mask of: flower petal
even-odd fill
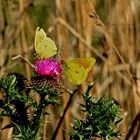
[[[52,59],[45,59],[41,60],[39,59],[35,61],[35,72],[36,72],[41,75],[47,76],[51,76],[59,79],[61,78],[62,69],[61,66],[56,60]]]

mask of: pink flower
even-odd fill
[[[35,72],[36,72],[41,75],[44,76],[42,75],[46,76],[50,76],[60,79],[61,77],[62,69],[60,65],[56,60],[52,59],[45,59],[41,60],[36,60],[35,63]]]

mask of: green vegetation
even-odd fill
[[[11,123],[2,128],[2,130],[12,127],[16,128],[16,131],[13,137],[14,138],[21,140],[29,140],[33,139],[34,140],[38,140],[38,131],[41,126],[42,123],[41,123],[44,118],[45,114],[47,114],[46,109],[47,106],[56,103],[55,97],[59,97],[59,92],[57,89],[46,82],[44,86],[40,85],[40,84],[37,77],[33,77],[33,81],[27,82],[24,76],[16,73],[14,73],[6,76],[0,79],[0,89],[3,93],[3,98],[0,102],[0,107],[3,111],[0,114],[1,117],[6,116],[11,118]],[[32,97],[36,96],[37,93],[39,96],[39,102]],[[52,79],[48,79],[48,82],[53,81]],[[31,96],[31,92],[33,92],[32,94]],[[43,81],[40,82],[43,83]],[[34,83],[33,85],[32,82]]]
[[[91,91],[92,85],[89,85],[87,90],[84,95],[83,93],[84,104],[80,105],[82,106],[82,111],[85,112],[86,116],[84,119],[80,120],[79,119],[74,122],[73,129],[76,131],[74,132],[69,132],[69,134],[72,140],[89,140],[93,139],[97,137],[105,139],[113,139],[116,137],[120,136],[120,131],[116,130],[118,124],[122,119],[120,115],[120,107],[118,103],[113,99],[109,97],[105,96],[101,97],[99,100],[95,99],[93,99],[89,94],[90,89]]]

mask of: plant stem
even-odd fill
[[[71,103],[72,99],[74,95],[77,91],[77,90],[78,89],[74,90],[73,94],[70,94],[70,96],[69,101],[68,101],[63,113],[62,116],[59,121],[54,133],[51,139],[51,140],[55,140],[58,133],[58,131],[61,125],[67,111]]]

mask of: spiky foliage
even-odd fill
[[[32,81],[25,82],[27,81],[25,77],[19,74],[15,73],[14,73],[1,78],[0,81],[0,90],[2,91],[3,95],[3,100],[0,100],[0,108],[2,108],[2,113],[1,111],[0,116],[7,116],[11,118],[11,123],[5,126],[2,130],[8,128],[13,127],[17,128],[14,138],[22,140],[38,139],[38,129],[40,128],[43,117],[46,112],[45,111],[46,106],[55,104],[56,102],[55,97],[59,96],[59,89],[58,91],[56,86],[55,88],[55,83],[57,83],[57,81],[51,78],[46,79],[46,83],[45,81],[44,84],[38,83],[37,77],[32,79],[30,80]],[[35,97],[36,93],[37,94],[39,98],[39,102],[32,97],[31,94],[32,90]],[[32,109],[34,114],[29,119],[30,109]],[[35,86],[30,86],[33,85]]]
[[[84,95],[83,93],[84,104],[80,105],[82,106],[82,111],[86,113],[86,118],[83,120],[78,120],[74,122],[73,129],[76,131],[74,132],[68,132],[70,136],[71,140],[90,140],[98,137],[102,139],[112,139],[116,137],[120,136],[120,131],[116,130],[117,126],[117,125],[122,119],[120,116],[120,107],[118,103],[113,99],[109,97],[105,96],[102,97],[98,100],[92,99],[92,98],[89,94],[90,90],[92,87],[92,85],[89,85],[87,90]]]

